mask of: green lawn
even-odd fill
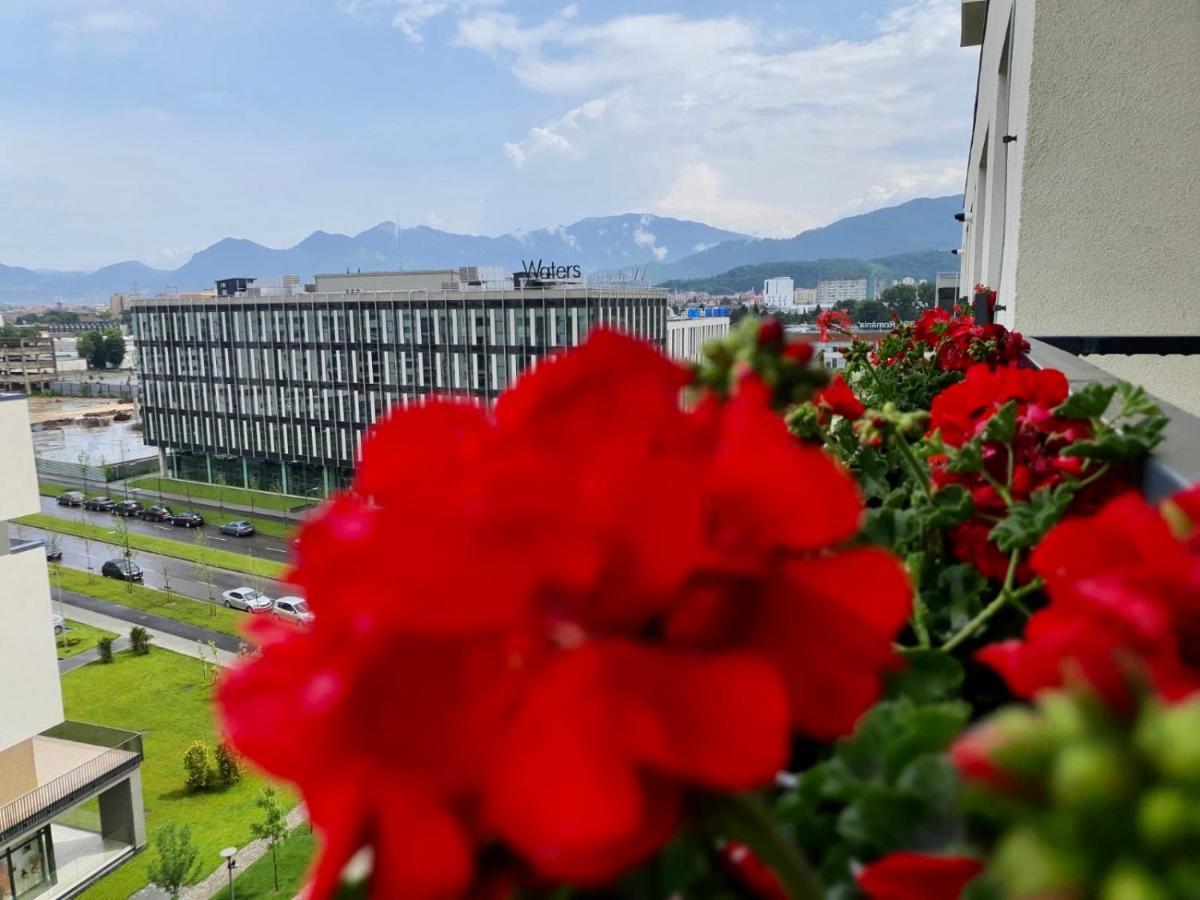
[[[65,623],[66,629],[64,633],[54,636],[58,658],[63,659],[77,656],[95,647],[99,639],[103,637],[117,637],[112,632],[67,619]]]
[[[244,900],[256,900],[260,898],[290,898],[297,895],[315,851],[316,842],[306,822],[293,831],[276,849],[278,861],[280,892],[275,893],[271,852],[247,868],[234,881],[235,897]],[[213,896],[213,900],[229,900],[229,891],[227,887]]]
[[[247,556],[237,552],[210,547],[205,548],[177,540],[132,532],[128,534],[129,546],[134,549],[209,565],[217,568],[275,579],[281,578],[288,567],[286,563]],[[117,545],[123,542],[115,530],[91,523],[61,518],[47,513],[37,513],[15,519],[16,523],[50,531],[82,537],[112,545]]]
[[[49,482],[43,481],[39,481],[39,493],[46,496],[56,497],[62,494],[75,489],[70,487]]]
[[[141,771],[147,835],[150,839],[168,822],[187,824],[200,854],[203,878],[222,863],[218,853],[225,846],[243,846],[251,840],[250,824],[262,815],[253,802],[265,781],[249,773],[238,786],[190,794],[185,788],[182,757],[191,742],[200,738],[215,747],[218,737],[211,704],[212,686],[206,683],[202,662],[155,647],[148,656],[133,656],[129,651],[117,653],[113,664],[92,663],[61,678],[67,718],[143,732],[145,759]],[[155,851],[151,848],[122,866],[82,895],[93,900],[124,900],[147,883],[146,871]],[[296,803],[291,793],[281,797],[288,809]]]
[[[258,491],[241,488],[150,476],[129,480],[128,485],[153,494],[170,494],[211,503],[227,503],[256,507],[271,511],[286,512],[292,508],[307,503],[317,502],[319,498],[305,497]]]
[[[155,614],[181,622],[238,637],[242,635],[241,628],[248,620],[248,613],[138,585],[130,591],[127,583],[51,563],[51,586],[71,591]]]

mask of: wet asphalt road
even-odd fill
[[[222,604],[221,593],[226,590],[246,586],[255,588],[273,598],[297,593],[276,581],[210,567],[206,576],[199,565],[188,561],[135,550],[132,560],[143,569],[145,586],[165,590],[207,602],[210,597]],[[63,552],[62,565],[84,571],[90,568],[98,575],[104,560],[121,557],[121,548],[115,544],[107,544],[63,534],[54,534],[58,546]],[[48,541],[52,537],[41,529],[13,524],[10,536]],[[272,558],[284,560],[284,555],[271,554]],[[108,515],[108,525],[112,525],[112,517]],[[215,542],[209,546],[224,546]]]

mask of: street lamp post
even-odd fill
[[[220,855],[226,862],[226,866],[228,874],[230,900],[234,900],[235,896],[235,892],[233,880],[234,876],[233,874],[237,864],[235,858],[237,851],[237,847],[228,847],[220,850]]]

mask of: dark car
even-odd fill
[[[220,533],[240,537],[245,537],[255,534],[255,528],[251,523],[243,520],[226,522],[220,526]]]
[[[60,561],[63,556],[63,552],[61,548],[55,546],[47,545],[45,551],[47,561]]]
[[[143,509],[142,505],[135,501],[126,500],[116,503],[112,509],[113,514],[123,517],[134,517],[139,516]]]
[[[101,574],[106,577],[127,581],[143,581],[143,572],[140,567],[130,561],[122,559],[112,559],[104,563],[101,570]]]
[[[98,496],[89,498],[83,502],[83,508],[90,511],[107,512],[111,511],[115,505],[115,502],[109,498],[102,496]]]
[[[204,523],[204,519],[200,514],[190,511],[186,511],[171,515],[169,519],[172,525],[190,528],[202,526]]]
[[[78,491],[67,491],[57,497],[57,504],[61,506],[78,507],[84,503],[85,498],[84,494]]]
[[[173,514],[169,508],[164,506],[153,505],[143,509],[138,515],[143,521],[158,522],[170,519]]]

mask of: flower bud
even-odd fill
[[[1079,859],[1073,854],[1047,840],[1032,827],[1020,826],[1008,834],[997,849],[993,859],[992,870],[1006,886],[1002,896],[1020,898],[1052,897],[1070,900],[1083,896],[1084,879]]]
[[[1137,812],[1136,823],[1140,837],[1152,847],[1164,849],[1187,841],[1195,827],[1191,801],[1182,791],[1169,787],[1159,787],[1146,792],[1140,800]]]
[[[1051,776],[1051,792],[1056,803],[1066,808],[1079,809],[1085,807],[1103,806],[1116,801],[1126,794],[1130,787],[1128,762],[1115,747],[1101,742],[1087,742],[1068,746],[1058,754]]]
[[[796,341],[785,346],[782,353],[782,357],[800,366],[805,366],[810,362],[814,354],[813,345],[805,341]]]
[[[1021,786],[1027,778],[1037,777],[1044,770],[1054,749],[1052,737],[1036,713],[1021,707],[1009,707],[1000,711],[959,738],[951,747],[951,759],[963,777],[1002,790]]]
[[[1172,900],[1165,889],[1143,866],[1130,862],[1120,862],[1112,868],[1104,882],[1099,895],[1100,900]]]
[[[784,340],[784,330],[782,324],[778,318],[771,317],[763,320],[759,326],[757,336],[757,345],[761,348],[777,348],[782,347]]]
[[[1170,708],[1152,711],[1139,723],[1138,734],[1139,747],[1145,752],[1163,775],[1192,784],[1200,784],[1200,701],[1193,700]]]

